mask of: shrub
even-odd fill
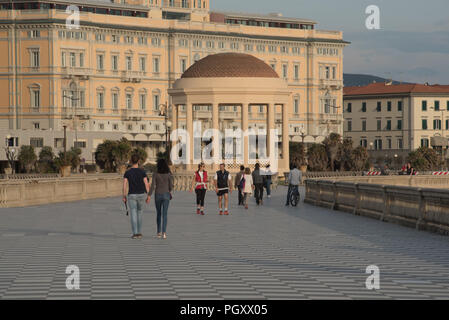
[[[20,164],[20,166],[27,172],[25,173],[30,173],[33,169],[35,166],[37,159],[37,157],[33,146],[27,145],[22,145],[19,152],[18,156],[18,160]]]

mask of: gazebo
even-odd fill
[[[204,129],[216,129],[224,133],[225,129],[239,128],[244,132],[248,132],[250,121],[254,123],[254,128],[266,130],[266,148],[268,157],[273,156],[275,151],[280,155],[278,159],[278,172],[288,171],[289,165],[289,104],[291,92],[288,88],[287,83],[268,65],[263,61],[251,55],[235,53],[222,53],[208,56],[192,65],[173,86],[168,92],[172,99],[172,131],[181,128],[181,123],[186,123],[182,128],[186,129],[190,142],[186,170],[195,169],[193,144],[194,140],[194,121],[201,120],[212,123]],[[263,161],[250,161],[249,137],[245,134],[242,138],[243,146],[243,166],[253,166],[255,162]],[[281,134],[277,137],[282,147],[274,151],[269,132],[277,127]],[[217,168],[222,159],[216,159],[212,168]],[[238,168],[240,163],[228,166],[232,170]],[[218,139],[213,139],[215,149],[219,144]]]

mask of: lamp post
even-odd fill
[[[70,87],[71,95],[69,96],[63,95],[63,99],[68,98],[71,102],[70,107],[75,109],[74,110],[74,116],[73,120],[74,124],[73,125],[75,129],[75,145],[77,145],[78,141],[77,128],[78,124],[77,117],[78,117],[77,112],[77,108],[78,104],[73,102],[81,100],[75,96],[78,94],[78,88],[76,83],[72,82],[69,87]]]
[[[14,165],[17,158],[17,155],[16,150],[13,145],[11,148],[10,143],[11,139],[15,139],[8,135],[6,136],[5,151],[6,155],[9,165],[11,168],[11,173],[14,174],[15,172],[15,170]]]
[[[441,111],[441,136],[444,142],[445,137],[444,136],[444,124],[445,126],[444,119],[444,110],[437,110],[433,107],[429,108],[434,111]],[[442,166],[444,166],[445,155],[444,152],[444,143],[441,147],[441,156]],[[446,139],[446,149],[448,148],[448,144]]]
[[[171,126],[172,125],[170,121],[168,121],[169,117],[169,110],[170,106],[167,101],[165,104],[160,104],[159,107],[163,107],[163,109],[161,108],[159,113],[159,117],[160,116],[164,117],[165,127],[165,147],[166,155],[166,159],[168,162],[170,157],[169,136],[169,126]]]

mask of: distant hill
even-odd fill
[[[346,73],[343,75],[344,79],[344,85],[345,87],[352,86],[364,86],[373,83],[374,81],[378,83],[386,82],[389,80],[384,78],[371,75],[357,74],[346,74]],[[400,82],[396,81],[393,81],[393,84],[400,84]],[[406,83],[407,82],[403,82],[401,83]]]

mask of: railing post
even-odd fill
[[[390,215],[390,203],[391,199],[387,191],[387,190],[386,186],[382,186],[383,198],[384,203],[384,207],[382,215],[380,220],[382,221],[386,221],[387,217]]]
[[[424,196],[423,191],[420,187],[418,190],[419,194],[419,217],[416,224],[416,229],[419,230],[421,229],[422,225],[426,224],[425,223],[425,219],[427,206],[426,200]]]
[[[333,194],[334,199],[331,209],[333,210],[337,210],[338,208],[338,192],[335,180],[333,183],[333,192],[334,196]]]
[[[359,215],[359,211],[360,207],[361,197],[359,188],[359,184],[357,183],[354,184],[355,192],[355,200],[353,212],[354,215]]]

